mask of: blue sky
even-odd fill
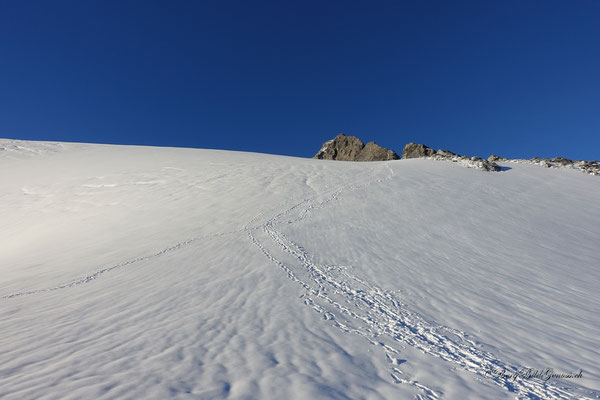
[[[324,141],[342,132],[400,151],[406,142],[413,141],[470,155],[487,156],[492,153],[510,157],[561,156],[578,159],[600,159],[600,0],[552,1],[318,1],[0,1],[0,137],[9,138],[229,149],[311,157]]]

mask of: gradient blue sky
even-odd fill
[[[556,156],[580,159],[600,159],[600,0],[404,1],[46,1],[0,0],[0,137],[9,138],[228,149],[312,157],[323,142],[342,132],[400,151],[406,142],[413,141],[470,155],[487,156],[492,153],[511,157]]]

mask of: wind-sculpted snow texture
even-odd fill
[[[0,168],[11,173],[0,176],[0,244],[0,399],[137,398],[288,398],[549,399],[600,398],[598,335],[600,297],[597,292],[600,232],[600,190],[593,177],[572,171],[516,164],[500,174],[485,174],[453,164],[420,159],[367,163],[347,163],[220,151],[29,142],[0,140]],[[559,374],[583,370],[582,378],[545,380],[517,375],[522,368],[553,369]]]

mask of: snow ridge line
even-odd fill
[[[287,222],[292,223],[308,217],[312,211],[322,208],[332,201],[338,199],[342,191],[360,189],[384,179],[356,185],[343,186],[319,202],[314,202],[318,196],[302,201],[269,219],[263,226],[263,230],[277,248],[292,257],[295,263],[299,263],[300,269],[277,258],[249,229],[247,232],[251,240],[265,256],[285,271],[290,279],[308,291],[300,297],[310,306],[341,330],[362,336],[372,344],[382,346],[391,367],[391,377],[397,383],[409,383],[424,392],[423,399],[437,399],[443,394],[412,380],[401,378],[402,371],[396,367],[399,350],[378,340],[379,337],[386,337],[401,345],[406,344],[426,354],[441,358],[483,378],[492,370],[501,369],[517,372],[518,368],[510,366],[489,352],[485,351],[465,333],[448,327],[432,325],[424,320],[419,314],[412,312],[391,294],[348,273],[349,267],[315,263],[313,255],[274,228],[283,223],[277,222],[297,210],[300,216]],[[510,382],[506,379],[486,377],[491,381],[522,398],[569,399],[576,396],[569,392],[574,388],[554,386],[540,380],[525,380],[520,378]],[[387,179],[393,178],[393,170],[391,175]],[[579,394],[578,398],[586,398]]]

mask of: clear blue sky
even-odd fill
[[[600,0],[408,1],[80,1],[0,0],[0,137],[27,139],[177,146],[239,150],[311,157],[324,141],[342,132],[400,151],[406,142],[413,141],[470,155],[487,156],[492,153],[510,157],[561,156],[578,159],[600,159]]]

